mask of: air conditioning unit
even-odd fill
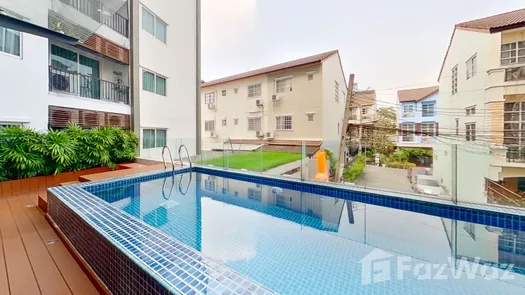
[[[212,111],[216,110],[216,108],[215,104],[208,104],[208,109],[210,110],[214,110]]]
[[[422,143],[428,143],[429,141],[429,140],[428,136],[423,136],[422,139]]]
[[[213,138],[217,138],[218,137],[218,133],[214,131],[210,132],[210,137]]]
[[[281,100],[281,97],[277,95],[272,95],[272,100],[273,102],[277,102]]]
[[[256,105],[257,107],[261,107],[263,105],[262,100],[258,99],[257,101],[256,99]]]
[[[263,132],[259,131],[256,131],[256,137],[260,138],[263,137]]]
[[[266,135],[267,138],[269,139],[273,139],[273,133],[271,132],[267,132]]]

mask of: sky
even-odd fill
[[[202,79],[207,81],[335,49],[339,50],[346,79],[353,72],[360,89],[376,89],[378,105],[387,106],[396,102],[396,90],[437,85],[437,78],[455,24],[508,11],[525,8],[525,2],[521,0],[379,0],[372,1],[336,0],[202,0]]]

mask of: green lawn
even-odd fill
[[[226,166],[235,169],[247,169],[247,170],[260,172],[262,167],[262,171],[265,171],[275,167],[301,159],[301,154],[297,154],[284,152],[262,152],[262,166],[261,163],[261,152],[257,151],[252,152],[247,152],[230,155],[224,158],[220,157],[208,160],[200,161],[199,164],[206,165],[212,165],[221,167]]]

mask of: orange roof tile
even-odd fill
[[[352,105],[360,105],[358,106],[367,105],[371,105],[376,103],[376,95],[375,90],[369,90],[365,91],[359,91],[354,94],[352,98]]]
[[[456,25],[457,28],[461,28],[481,30],[486,30],[490,32],[494,30],[498,30],[504,29],[510,26],[525,26],[525,9],[521,9],[513,11],[504,13],[470,21],[461,23]]]
[[[398,91],[398,98],[399,102],[417,102],[439,91],[439,86],[434,86],[430,87],[413,89],[402,90]]]
[[[279,71],[293,68],[322,62],[325,59],[333,55],[334,54],[338,53],[338,50],[331,51],[315,55],[299,59],[278,64],[242,73],[218,79],[203,83],[200,87],[206,87],[220,84],[233,81],[247,78]]]

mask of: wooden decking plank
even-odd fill
[[[9,286],[8,281],[6,264],[5,257],[5,253],[3,248],[3,244],[1,230],[0,231],[0,294],[9,294]]]
[[[9,284],[11,295],[26,294],[41,294],[31,265],[14,219],[9,208],[8,201],[11,197],[0,199],[0,231],[2,234],[2,239],[5,256]]]
[[[44,243],[31,221],[25,213],[23,208],[18,198],[10,198],[8,201],[10,208],[18,228],[36,278],[42,294],[45,295],[72,294],[50,255]]]
[[[25,207],[25,212],[30,219],[37,230],[40,236],[43,241],[58,240],[57,242],[46,246],[54,261],[66,282],[73,294],[99,294],[89,279],[71,255],[65,246],[45,219],[45,218],[38,208],[34,207]],[[32,204],[32,200],[27,196],[21,196],[19,199],[21,204],[24,206]]]

